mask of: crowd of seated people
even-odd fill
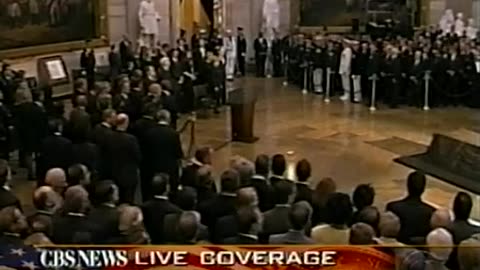
[[[475,248],[464,248],[480,244],[480,229],[469,222],[472,205],[472,196],[460,191],[454,199],[453,209],[436,209],[422,200],[426,182],[425,176],[417,172],[410,173],[407,180],[407,194],[405,198],[388,203],[385,209],[375,207],[375,188],[366,184],[361,184],[356,187],[351,196],[336,189],[335,181],[329,178],[321,179],[312,190],[311,167],[307,160],[300,160],[296,166],[296,180],[285,178],[286,158],[280,154],[273,156],[259,155],[254,163],[240,156],[233,159],[229,168],[222,173],[217,181],[213,176],[211,166],[211,151],[207,148],[200,148],[191,163],[185,167],[178,183],[172,182],[168,173],[155,173],[150,182],[150,197],[139,203],[121,201],[121,187],[111,180],[92,179],[88,167],[80,164],[71,165],[67,170],[52,168],[47,171],[43,184],[32,193],[34,211],[24,211],[18,197],[8,189],[11,173],[7,160],[0,160],[0,245],[75,244],[164,244],[193,245],[206,243],[244,245],[248,244],[301,245],[369,245],[378,250],[397,257],[398,264],[405,269],[474,269],[480,265],[480,250]]]

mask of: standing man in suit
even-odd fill
[[[282,52],[283,41],[280,38],[277,32],[275,31],[274,30],[274,35],[271,46],[271,52],[273,68],[273,77],[281,77],[283,74]]]
[[[275,184],[275,204],[274,208],[264,213],[263,216],[264,221],[263,223],[262,236],[260,240],[263,243],[267,244],[270,235],[287,233],[290,228],[291,228],[291,224],[288,222],[289,218],[288,217],[290,209],[291,196],[293,196],[294,186],[286,181],[282,181]]]
[[[121,58],[121,57],[116,48],[116,44],[112,44],[110,48],[109,56],[108,57],[110,68],[110,75],[112,79],[116,79],[116,78],[120,73],[122,69]]]
[[[165,174],[159,174],[154,176],[151,187],[153,198],[144,203],[142,207],[145,227],[151,238],[151,243],[155,245],[164,244],[165,238],[163,234],[163,222],[166,215],[174,213],[180,213],[181,209],[170,201],[168,197],[169,189],[169,177]]]
[[[255,245],[259,244],[259,240],[258,236],[262,226],[262,216],[260,210],[256,207],[245,207],[238,210],[237,215],[238,221],[237,219],[238,232],[236,236],[224,239],[222,244],[231,245]]]
[[[85,68],[86,74],[87,79],[88,89],[92,89],[94,88],[95,80],[95,76],[96,62],[95,53],[93,48],[90,48],[86,56]]]
[[[267,55],[268,47],[268,43],[266,39],[264,37],[262,32],[260,32],[257,38],[254,42],[255,57],[257,77],[264,77],[265,75],[265,68]]]
[[[63,136],[63,130],[62,123],[58,120],[49,120],[49,131],[50,135],[45,138],[42,143],[40,148],[38,160],[39,160],[38,165],[38,179],[39,181],[38,186],[43,186],[43,180],[47,171],[52,168],[62,168],[65,172],[71,164],[72,152],[72,142],[68,139]]]
[[[133,135],[126,133],[129,126],[129,117],[125,114],[118,114],[116,122],[116,132],[114,133],[110,142],[111,146],[110,158],[112,163],[112,170],[111,174],[116,184],[119,188],[120,203],[124,203],[133,204],[139,181],[140,176],[139,171],[141,159],[141,154],[139,145],[137,140]]]
[[[113,130],[115,125],[116,119],[116,111],[111,109],[107,109],[102,112],[102,123],[99,124],[94,128],[92,138],[94,143],[99,147],[101,164],[100,172],[100,178],[105,179],[111,179],[112,166],[110,150],[110,142],[113,135]]]
[[[246,64],[247,46],[247,42],[242,27],[238,27],[237,30],[237,57],[238,63],[237,61],[238,67],[238,72],[243,76],[245,76],[246,72]]]
[[[269,244],[280,245],[287,245],[298,244],[303,245],[310,244],[314,244],[314,242],[311,238],[306,235],[306,231],[311,222],[311,218],[313,211],[311,206],[308,202],[304,201],[300,201],[292,205],[290,209],[288,214],[289,222],[292,227],[287,233],[281,234],[271,235],[269,239]]]
[[[152,176],[158,173],[164,173],[170,176],[170,184],[172,192],[174,193],[178,190],[179,182],[179,168],[181,160],[184,156],[180,139],[179,133],[170,126],[170,113],[165,110],[158,111],[157,118],[158,123],[157,126],[149,130],[146,135],[146,144],[148,147],[145,158],[149,163],[147,171]]]
[[[119,224],[119,218],[120,216],[117,204],[119,200],[119,188],[110,180],[105,180],[95,184],[92,196],[95,206],[95,207],[91,209],[88,217],[89,221],[94,225],[94,229],[95,243],[102,244],[115,244],[120,237]]]
[[[404,199],[387,204],[386,210],[394,213],[399,217],[402,225],[398,238],[399,241],[406,244],[412,243],[412,239],[418,237],[426,237],[430,229],[430,220],[432,215],[435,210],[433,207],[423,202],[421,197],[425,189],[426,179],[424,175],[418,172],[414,172],[409,175],[407,180],[408,196]]]
[[[273,207],[272,196],[273,196],[272,189],[269,183],[268,177],[270,170],[270,158],[266,155],[258,155],[255,161],[255,174],[251,180],[251,184],[255,189],[258,195],[259,203],[259,207],[262,212],[265,212],[269,210]]]

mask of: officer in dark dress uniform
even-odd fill
[[[254,44],[255,55],[256,67],[256,71],[257,77],[264,77],[265,75],[265,68],[266,60],[267,56],[268,46],[267,40],[263,37],[263,33],[260,32],[257,39],[255,39]]]
[[[242,27],[238,27],[237,30],[238,33],[237,38],[237,56],[238,72],[243,76],[245,76],[246,72],[246,62],[247,46],[247,42],[244,35]]]
[[[275,33],[275,37],[272,41],[272,48],[271,48],[273,67],[273,76],[275,77],[279,77],[283,76],[283,72],[282,53],[282,47],[283,43],[281,39]]]

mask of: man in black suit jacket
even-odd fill
[[[262,233],[260,241],[263,243],[267,244],[269,236],[275,234],[279,234],[286,233],[291,227],[289,220],[290,205],[289,203],[294,190],[294,186],[286,181],[282,181],[275,184],[275,207],[272,209],[264,213],[263,216],[264,220]]]
[[[190,187],[186,187],[179,191],[178,192],[177,201],[177,205],[181,210],[181,212],[173,213],[166,215],[164,219],[163,226],[163,234],[167,243],[175,243],[180,240],[178,232],[178,225],[180,217],[184,212],[192,211],[196,208],[197,198],[197,194],[196,190]],[[204,225],[199,225],[199,233],[198,240],[208,240],[208,228]]]
[[[53,119],[49,121],[49,129],[50,135],[45,138],[42,143],[40,148],[39,155],[38,186],[44,185],[43,180],[47,171],[52,168],[62,168],[65,172],[71,164],[72,154],[72,145],[71,141],[63,136],[63,129],[62,124],[59,120]]]
[[[148,149],[148,145],[146,142],[146,137],[148,132],[157,125],[155,118],[157,111],[157,105],[150,103],[145,105],[143,116],[139,119],[131,126],[130,131],[137,139],[139,143],[141,153],[143,157],[147,156]],[[141,178],[141,185],[142,197],[143,201],[149,201],[153,196],[151,189],[153,175],[148,173],[148,165],[149,161],[145,159],[142,159],[140,168]]]
[[[294,202],[307,201],[311,206],[313,203],[313,192],[309,185],[309,179],[311,175],[311,166],[307,159],[303,159],[298,162],[296,166],[296,174],[297,178],[296,189],[296,196]]]
[[[269,238],[269,244],[282,245],[287,245],[298,244],[302,245],[309,244],[314,244],[314,241],[306,235],[306,231],[308,226],[310,225],[312,213],[313,211],[311,206],[307,201],[302,201],[294,204],[290,209],[288,217],[289,217],[289,221],[292,227],[289,231],[283,234],[271,235]]]
[[[271,165],[271,169],[272,175],[270,178],[270,183],[273,188],[277,182],[285,181],[284,174],[286,170],[286,161],[285,157],[281,154],[277,154],[273,156]]]
[[[258,235],[261,227],[262,217],[260,210],[254,206],[244,207],[240,209],[237,214],[238,218],[237,220],[238,232],[236,236],[224,239],[222,242],[227,245],[254,245],[259,244]]]
[[[141,154],[137,139],[133,135],[126,133],[129,125],[129,117],[125,114],[118,114],[116,124],[117,130],[114,132],[110,142],[111,146],[109,146],[111,155],[110,158],[112,166],[112,170],[111,174],[116,184],[119,188],[120,199],[120,203],[126,203],[133,204],[135,195],[139,182],[139,170],[141,159]]]
[[[211,237],[211,241],[216,244],[221,243],[224,239],[236,236],[238,232],[238,210],[245,207],[258,206],[258,197],[256,192],[254,188],[250,187],[245,187],[240,189],[236,193],[236,204],[235,202],[236,209],[235,213],[219,218],[216,223],[213,229],[214,233]]]
[[[268,46],[267,40],[263,37],[263,33],[259,33],[259,35],[257,39],[255,39],[254,44],[255,55],[256,67],[257,77],[264,77],[265,75],[265,68],[266,60],[267,56]]]
[[[424,175],[418,172],[414,172],[409,175],[407,182],[408,196],[404,199],[387,204],[386,210],[394,213],[400,218],[401,224],[401,230],[397,240],[403,243],[410,244],[414,238],[426,237],[430,230],[430,220],[432,215],[435,210],[433,207],[423,202],[421,197],[425,189],[426,180]]]
[[[198,182],[197,184],[198,174],[198,170],[202,167],[206,165],[211,165],[211,154],[212,150],[208,147],[204,147],[199,149],[195,153],[195,157],[191,161],[182,171],[182,175],[180,179],[180,184],[183,186],[190,186],[198,189]]]
[[[28,228],[28,225],[25,218],[20,210],[14,206],[10,206],[0,210],[0,246],[4,247],[7,246],[13,246],[17,247],[19,246],[23,246],[23,241],[21,237],[23,233],[25,233]]]
[[[179,167],[181,159],[184,157],[180,137],[177,131],[170,127],[170,113],[165,110],[161,110],[157,115],[158,124],[147,132],[145,141],[148,146],[148,149],[144,158],[149,162],[147,170],[153,175],[157,173],[164,173],[170,176],[170,186],[173,193],[175,193],[178,189]]]
[[[480,227],[475,226],[470,223],[469,220],[473,204],[472,199],[466,192],[460,192],[456,195],[453,206],[453,210],[455,218],[451,226],[450,231],[453,237],[453,241],[455,245],[459,245],[463,241],[470,238],[473,235],[480,233]],[[458,256],[458,249],[455,248],[452,252],[448,261],[447,266],[451,269],[459,269]]]
[[[83,187],[76,186],[74,187],[70,187],[65,193],[64,214],[57,216],[55,216],[53,220],[53,227],[52,242],[56,244],[93,244],[95,235],[92,234],[95,228],[86,216],[87,210],[89,205],[88,194]]]
[[[245,73],[246,64],[246,60],[245,62],[247,50],[247,42],[242,27],[238,27],[237,30],[238,34],[237,35],[237,56],[239,73],[243,76],[245,76],[246,72]]]
[[[221,186],[221,193],[212,199],[204,202],[198,206],[198,211],[200,212],[202,219],[202,223],[206,225],[209,229],[211,235],[213,235],[215,225],[218,219],[222,217],[235,214],[236,192],[239,186],[239,178],[238,173],[234,170],[226,170],[221,176],[220,184]]]
[[[20,201],[19,200],[10,190],[8,186],[8,182],[10,177],[10,168],[7,161],[5,160],[0,160],[0,209],[2,209],[9,206],[15,206],[20,209],[21,209]]]
[[[255,189],[257,193],[259,200],[259,207],[262,212],[266,212],[272,208],[274,203],[272,200],[273,192],[272,188],[269,184],[268,179],[270,162],[270,158],[266,155],[259,155],[255,161],[255,174],[251,180],[251,184]]]
[[[71,111],[68,124],[65,129],[65,134],[72,142],[76,143],[81,141],[89,135],[91,131],[91,121],[89,113],[87,111],[87,107],[88,103],[86,95],[81,95],[76,97],[76,102],[75,108]]]
[[[144,219],[144,223],[146,230],[150,236],[152,245],[165,244],[163,230],[164,219],[166,215],[174,213],[180,213],[182,210],[176,205],[169,201],[168,195],[168,175],[164,174],[159,174],[154,177],[150,188],[153,195],[153,198],[143,204],[142,208]]]
[[[102,112],[102,117],[103,121],[94,128],[92,136],[92,140],[99,148],[100,153],[101,167],[99,172],[101,179],[112,179],[112,164],[110,159],[111,155],[111,140],[114,134],[113,128],[115,124],[116,118],[116,113],[113,109],[108,109]]]
[[[92,233],[95,238],[95,243],[100,244],[116,244],[120,237],[119,224],[119,212],[116,205],[119,199],[118,188],[111,180],[106,180],[99,182],[94,186],[92,200],[94,201],[95,207],[90,212],[88,216],[89,222],[94,226],[94,230]]]
[[[60,202],[56,200],[57,196],[55,192],[51,187],[47,186],[43,186],[36,189],[33,194],[33,203],[36,209],[35,213],[28,217],[28,223],[31,228],[33,233],[44,233],[49,239],[52,235],[52,221],[54,213],[61,207]]]

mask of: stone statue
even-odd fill
[[[263,28],[266,33],[267,39],[272,39],[275,31],[278,31],[280,24],[279,19],[280,21],[280,6],[278,0],[264,0],[263,7]]]
[[[155,3],[151,0],[142,0],[140,4],[138,13],[140,25],[140,37],[143,41],[143,44],[150,49],[153,49],[155,46],[158,34],[158,23],[161,19],[155,8]]]
[[[455,22],[455,18],[451,9],[447,9],[441,19],[439,23],[439,26],[442,31],[442,32],[444,35],[452,32],[452,28]]]
[[[468,21],[468,22],[465,32],[466,30],[466,35],[469,39],[473,40],[477,38],[478,29],[475,27],[475,23],[473,18],[469,18]]]
[[[232,35],[232,31],[229,29],[226,30],[226,35],[223,42],[224,46],[226,63],[225,65],[226,75],[226,79],[230,81],[234,79],[236,63],[237,53],[237,49],[236,38]]]
[[[455,23],[455,27],[454,31],[457,36],[460,37],[464,35],[465,28],[465,24],[463,20],[463,13],[458,13],[457,16]]]

